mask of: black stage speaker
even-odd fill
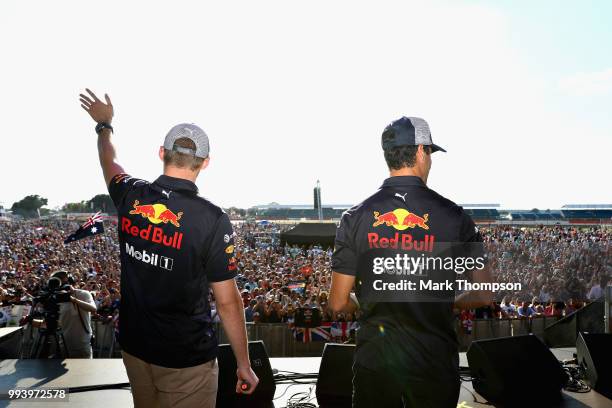
[[[22,341],[24,334],[24,327],[13,327],[4,329],[2,334],[0,334],[0,360],[5,359],[18,359],[19,357],[22,346]],[[4,313],[0,309],[0,314]]]
[[[352,368],[355,351],[355,345],[349,344],[341,344],[327,343],[324,347],[321,362],[317,379],[316,392],[317,401],[321,407],[330,406],[338,407],[351,406],[352,390]]]
[[[596,333],[590,333],[579,333],[576,343],[577,357],[578,364],[585,369],[587,381],[592,388],[603,395],[612,399],[612,334]]]
[[[276,387],[274,381],[271,365],[263,341],[249,341],[248,346],[250,359],[252,368],[259,379],[259,383],[253,394],[249,395],[236,394],[235,390],[237,379],[236,371],[237,369],[237,363],[232,349],[229,344],[223,344],[219,345],[218,361],[219,370],[217,400],[217,407],[234,406],[255,406],[257,402],[259,403],[273,400]]]
[[[518,405],[527,406],[544,402],[548,404],[561,398],[561,388],[567,383],[567,376],[560,363],[544,343],[535,336],[531,335],[525,335],[476,341],[472,342],[467,352],[467,356],[474,390],[491,402],[503,403],[512,406]],[[535,392],[526,392],[522,390],[524,384],[533,373],[537,373],[538,378]]]

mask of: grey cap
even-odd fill
[[[428,123],[424,119],[416,117],[403,117],[388,125],[383,132],[382,143],[383,151],[395,147],[407,145],[428,145],[432,147],[432,152],[441,151],[446,153],[446,150],[433,143]]]
[[[163,147],[168,150],[171,150],[185,154],[195,156],[201,158],[207,158],[209,154],[209,139],[205,132],[199,127],[193,124],[182,123],[175,126],[169,131],[165,138]],[[181,138],[187,138],[193,141],[197,149],[195,150],[175,145],[176,140]]]

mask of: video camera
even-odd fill
[[[40,290],[38,294],[33,299],[33,304],[41,304],[43,309],[42,316],[46,324],[47,330],[52,331],[56,330],[57,328],[59,316],[59,303],[71,302],[71,297],[70,284],[62,285],[62,281],[56,277],[50,277],[45,288]]]

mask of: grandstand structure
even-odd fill
[[[500,219],[495,223],[522,224],[540,224],[565,225],[569,224],[584,225],[598,225],[603,224],[612,225],[612,204],[603,205],[601,204],[567,204],[556,210],[540,210],[536,209],[528,210],[512,210],[500,211]]]
[[[530,210],[520,209],[505,209],[499,204],[460,204],[476,223],[482,225],[492,224],[505,225],[584,225],[605,225],[612,226],[612,204],[567,204],[558,209],[550,209],[542,210],[534,208]],[[246,210],[246,217],[229,214],[231,219],[238,220],[257,220],[286,221],[290,223],[319,220],[319,210],[312,205],[283,205],[276,203],[255,206]],[[326,222],[337,221],[341,218],[343,212],[353,206],[349,204],[321,205],[322,220]],[[66,213],[59,211],[40,218],[47,219],[64,219],[78,221],[82,221],[88,218],[92,213]],[[0,208],[0,222],[9,222],[21,219],[9,210]],[[105,219],[116,222],[115,215],[102,214]]]
[[[1,204],[0,206],[0,222],[5,221],[3,222],[7,222],[11,221],[11,212],[5,209],[4,208]]]
[[[263,219],[274,220],[319,220],[319,210],[312,205],[281,205],[277,203],[271,203],[266,205],[260,205],[252,207],[247,210],[247,217],[254,218],[259,220]],[[321,205],[322,219],[327,220],[339,220],[343,212],[353,205]]]
[[[520,209],[503,209],[500,204],[460,204],[477,224],[540,225],[612,225],[612,204],[570,204],[564,205],[559,209],[552,209],[540,210],[535,208],[530,210]],[[283,205],[276,203],[255,206],[247,210],[247,218],[262,220],[286,220],[305,221],[318,219],[318,210],[311,205]],[[343,212],[352,205],[322,205],[323,219],[328,220],[339,220]]]

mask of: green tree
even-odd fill
[[[26,218],[31,218],[38,217],[40,209],[48,203],[48,199],[38,196],[40,195],[30,195],[25,197],[21,200],[14,203],[11,208],[14,214],[20,215]]]
[[[88,201],[88,205],[91,211],[94,212],[100,211],[106,213],[112,214],[117,213],[113,202],[111,198],[108,194],[98,194]]]
[[[228,213],[233,216],[239,216],[243,217],[246,216],[246,210],[239,208],[235,207],[231,207],[227,209],[227,211]]]
[[[90,210],[86,201],[80,201],[82,202],[71,203],[67,203],[62,207],[62,211],[64,212],[73,213],[78,213],[89,212]]]

